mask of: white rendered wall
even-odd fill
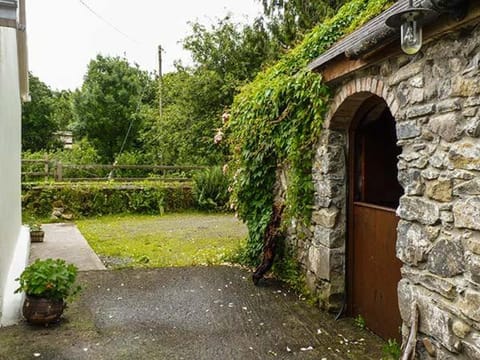
[[[21,297],[13,294],[12,289],[16,286],[14,280],[24,268],[27,260],[29,235],[21,226],[21,177],[20,173],[21,139],[21,107],[19,89],[16,30],[12,28],[0,27],[0,325],[8,325],[18,319]]]

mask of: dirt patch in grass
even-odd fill
[[[81,220],[76,222],[80,230],[94,250],[100,257],[107,267],[115,268],[134,267],[157,267],[203,265],[218,264],[235,251],[246,237],[247,233],[246,227],[231,214],[180,213],[161,216],[131,215],[113,216],[106,216],[93,219]]]

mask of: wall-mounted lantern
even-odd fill
[[[390,16],[386,21],[386,25],[393,28],[400,28],[401,36],[401,47],[404,52],[409,55],[414,55],[421,49],[422,43],[422,28],[425,17],[433,12],[431,9],[413,7],[413,0],[409,0],[409,7],[405,10],[399,12]]]
[[[470,4],[470,0],[426,0],[422,2],[426,8],[414,7],[413,0],[409,0],[408,8],[392,15],[386,19],[386,25],[392,28],[400,29],[401,35],[401,48],[406,54],[413,55],[417,53],[421,48],[422,44],[422,27],[424,23],[428,18],[432,18],[435,13],[438,15],[446,15],[454,20],[459,21],[466,17]]]

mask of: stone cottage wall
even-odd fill
[[[418,345],[423,358],[434,356],[439,359],[469,359],[480,358],[480,70],[480,27],[477,26],[444,36],[425,45],[421,54],[412,58],[401,55],[354,74],[335,87],[335,95],[318,144],[313,172],[316,191],[312,227],[301,231],[292,227],[289,240],[298,250],[298,258],[305,270],[309,285],[319,296],[321,306],[328,309],[340,308],[343,300],[345,280],[346,209],[347,199],[347,134],[348,124],[362,99],[374,94],[385,100],[396,120],[398,144],[403,149],[398,162],[398,177],[405,193],[396,212],[401,219],[398,226],[397,257],[403,262],[402,277],[398,287],[400,313],[404,322],[403,335],[407,336],[411,319],[411,303],[417,301],[420,315]]]

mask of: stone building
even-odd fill
[[[424,25],[423,46],[415,56],[404,55],[399,47],[400,34],[384,25],[387,18],[408,6],[408,1],[400,1],[363,27],[342,40],[310,64],[311,70],[319,73],[332,90],[333,96],[318,143],[313,171],[315,186],[315,208],[310,229],[291,228],[289,240],[298,250],[298,257],[306,273],[308,283],[318,296],[322,307],[336,311],[343,308],[349,316],[363,316],[368,327],[384,338],[407,339],[418,312],[417,351],[421,359],[480,359],[480,1],[414,1],[414,5],[435,9]]]

